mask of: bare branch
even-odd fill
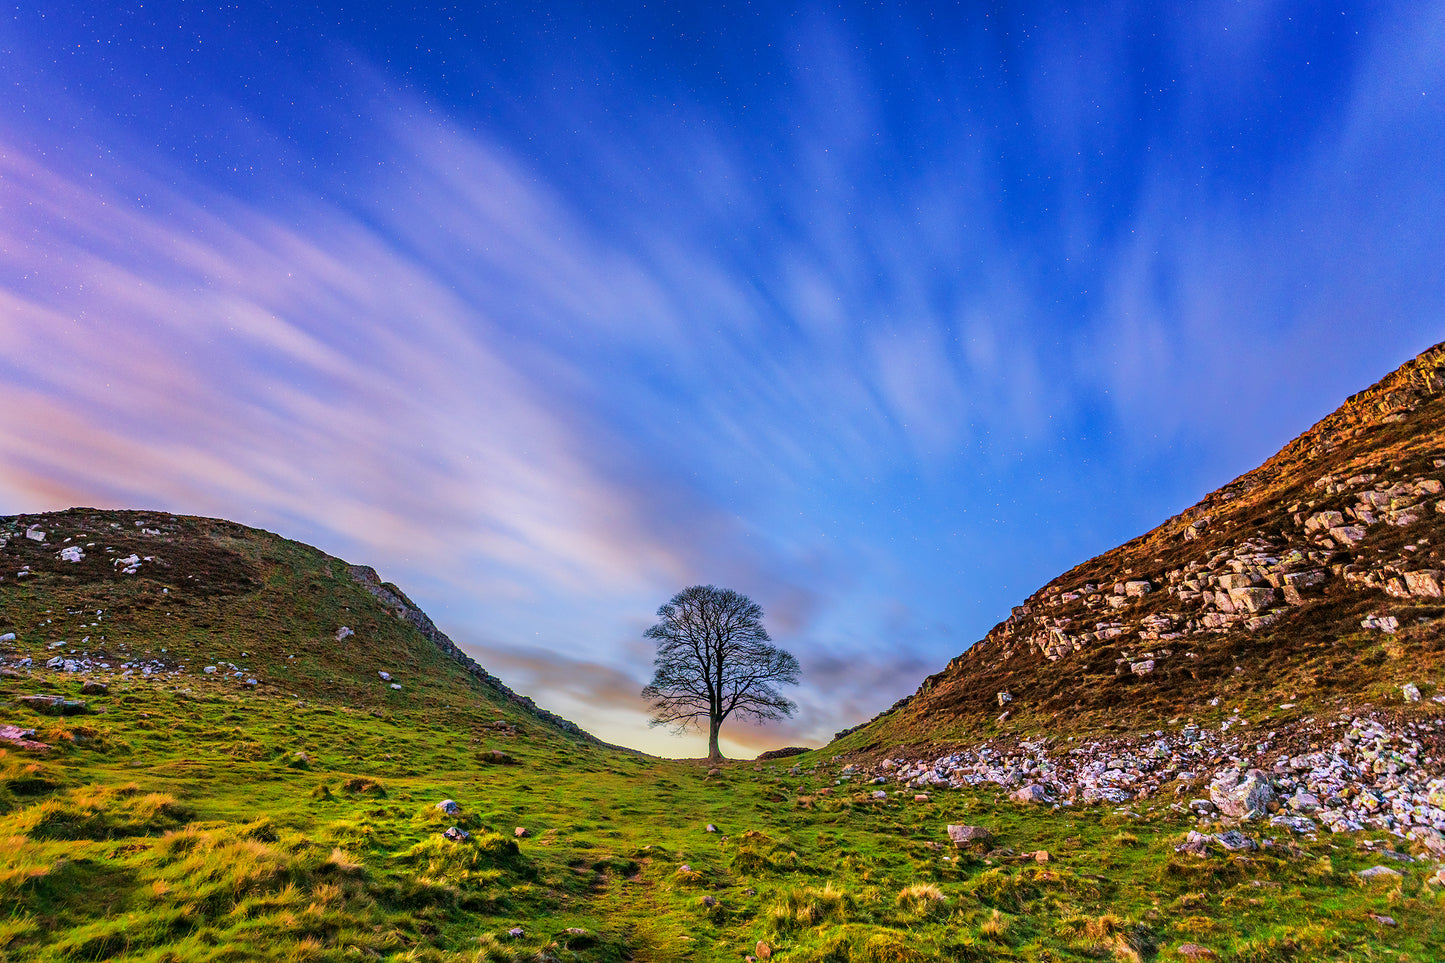
[[[706,718],[709,727],[710,757],[718,757],[717,734],[722,722],[734,713],[742,717],[777,719],[792,715],[797,705],[784,697],[773,686],[797,684],[801,669],[795,657],[774,645],[762,623],[763,609],[749,598],[730,589],[719,589],[711,585],[687,587],[658,609],[658,621],[643,634],[657,643],[654,678],[641,694],[651,703],[653,725],[668,725],[681,730]]]

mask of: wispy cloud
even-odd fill
[[[858,25],[821,14],[786,26],[785,87],[747,105],[618,95],[628,118],[597,125],[591,98],[536,119],[552,152],[516,125],[487,127],[463,108],[396,90],[383,73],[359,66],[357,100],[306,122],[367,131],[353,164],[303,179],[289,166],[251,172],[247,191],[107,131],[13,135],[0,151],[0,511],[98,503],[220,515],[273,528],[386,571],[517,687],[622,741],[680,750],[647,734],[635,691],[648,675],[639,636],[655,606],[690,582],[729,584],[757,598],[806,669],[798,719],[783,727],[734,733],[739,748],[776,740],[817,741],[886,707],[1056,572],[1143,529],[1254,463],[1355,389],[1440,337],[1441,164],[1442,5],[1411,8],[1365,25],[1366,41],[1330,34],[1333,70],[1313,84],[1296,56],[1310,46],[1270,7],[1229,6],[1169,25],[1127,5],[1008,34],[969,20],[944,44],[901,12],[865,46]],[[1298,117],[1250,91],[1298,93]],[[1132,40],[1146,20],[1160,37],[1145,49]]]

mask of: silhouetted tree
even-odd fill
[[[773,645],[762,623],[763,611],[757,603],[735,591],[708,586],[687,587],[658,609],[658,622],[643,633],[657,643],[653,681],[641,691],[651,704],[653,725],[672,725],[681,731],[705,718],[708,724],[710,760],[722,759],[717,737],[722,724],[731,715],[771,720],[791,716],[797,706],[778,692],[775,684],[797,685],[800,666],[795,656]]]

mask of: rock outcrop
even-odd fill
[[[1366,391],[1360,392],[1265,463],[1144,535],[1069,571],[1030,596],[979,642],[885,713],[914,738],[948,727],[1068,717],[1096,709],[1102,716],[1154,701],[1157,719],[1198,709],[1234,674],[1254,669],[1260,649],[1302,651],[1354,636],[1391,637],[1439,619],[1445,585],[1445,350],[1445,343],[1428,350]]]

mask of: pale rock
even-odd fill
[[[1317,827],[1314,821],[1305,816],[1280,814],[1271,818],[1270,825],[1289,829],[1298,834],[1310,834],[1316,832]]]
[[[1405,683],[1401,688],[1403,700],[1407,702],[1419,702],[1421,698],[1421,694],[1417,686],[1413,683]]]
[[[1301,589],[1315,586],[1325,582],[1328,576],[1324,570],[1305,570],[1307,571],[1287,572],[1282,575],[1286,585],[1294,586]]]
[[[1306,532],[1318,532],[1327,531],[1332,528],[1342,526],[1344,522],[1344,517],[1340,512],[1331,510],[1318,513],[1310,517],[1305,523]]]
[[[1300,792],[1291,797],[1288,801],[1288,807],[1302,813],[1312,813],[1318,810],[1321,804],[1319,798],[1311,792]]]
[[[1275,794],[1263,771],[1253,769],[1235,783],[1233,773],[1226,774],[1210,786],[1210,798],[1224,814],[1237,818],[1257,818],[1265,813],[1270,802],[1275,800]]]
[[[35,541],[44,542],[46,535],[44,531],[32,527],[27,529],[25,533],[25,537]]]
[[[64,547],[58,554],[59,559],[65,561],[75,563],[82,561],[85,556],[82,547],[77,545]]]
[[[998,705],[1001,707],[1014,699],[1008,691],[1001,691],[997,693]]]
[[[347,626],[342,625],[338,630],[334,639],[338,642],[341,642],[355,634],[354,630]]]
[[[1366,531],[1364,527],[1356,525],[1354,526],[1340,526],[1329,529],[1329,534],[1335,541],[1348,547],[1353,547],[1359,544],[1365,537]]]
[[[1043,803],[1048,803],[1052,801],[1047,790],[1039,784],[1030,784],[1013,792],[1010,798],[1017,802],[1028,804]]]
[[[1382,865],[1376,865],[1356,873],[1360,878],[1365,880],[1398,879],[1403,875],[1398,871]]]
[[[1155,660],[1151,659],[1147,659],[1139,662],[1130,664],[1130,670],[1134,675],[1141,676],[1145,676],[1150,674],[1154,671],[1155,665]]]
[[[460,808],[454,800],[446,799],[436,804],[435,808],[447,815],[454,816],[459,813]]]
[[[1267,587],[1231,589],[1229,595],[1236,611],[1244,610],[1253,613],[1258,613],[1263,611],[1276,600],[1276,589]]]
[[[1141,597],[1147,594],[1153,590],[1153,584],[1146,580],[1139,580],[1125,583],[1124,588],[1124,594],[1128,597]]]
[[[1430,598],[1441,598],[1445,595],[1442,591],[1440,577],[1441,573],[1437,570],[1419,570],[1404,573],[1403,578],[1410,595],[1417,597]]]
[[[1394,616],[1382,616],[1370,614],[1360,623],[1363,628],[1376,630],[1391,634],[1397,632],[1399,627],[1398,619]]]
[[[1257,842],[1237,830],[1229,830],[1211,837],[1226,850],[1233,852],[1251,851],[1257,848]]]
[[[986,842],[992,838],[992,832],[986,828],[977,826],[949,824],[946,829],[951,842],[957,846],[966,846],[978,842]]]

